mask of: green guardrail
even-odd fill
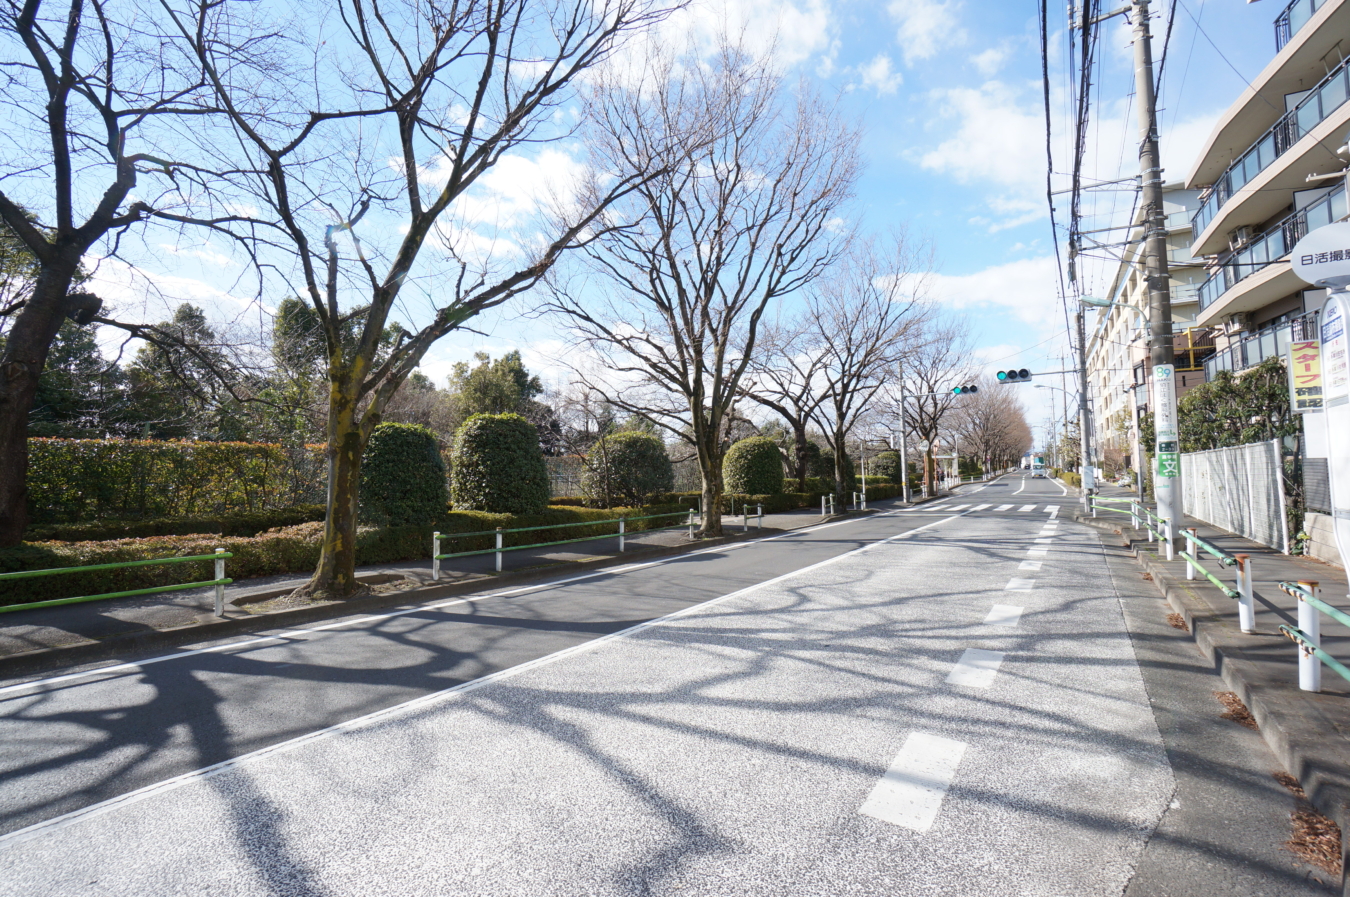
[[[1318,598],[1313,591],[1302,587],[1306,584],[1316,590],[1317,582],[1281,582],[1278,587],[1287,594],[1298,599],[1298,626],[1282,624],[1278,627],[1284,635],[1299,645],[1303,653],[1299,660],[1300,689],[1315,692],[1321,691],[1320,665],[1324,664],[1350,683],[1350,668],[1329,654],[1321,647],[1320,614],[1324,614],[1350,629],[1350,615]]]
[[[690,509],[638,517],[622,517],[605,520],[581,521],[548,525],[451,534],[433,533],[433,580],[439,579],[440,561],[448,559],[488,554],[501,554],[507,552],[569,544],[600,539],[620,537],[621,547],[626,536],[678,528],[688,525],[685,520],[669,526],[647,528],[634,533],[625,532],[626,524],[630,522],[675,517],[692,518],[694,511]],[[587,526],[603,526],[617,523],[618,528],[615,532],[590,535],[576,538],[521,545],[505,546],[501,545],[501,538],[512,533],[527,532]],[[442,541],[475,537],[496,536],[498,540],[497,547],[469,551],[442,553],[439,549]],[[497,565],[500,572],[500,557]]]
[[[187,590],[214,586],[216,590],[215,611],[216,616],[223,616],[224,587],[234,581],[224,576],[224,561],[233,554],[220,549],[213,554],[69,567],[0,573],[0,581],[7,581],[86,572],[204,561],[214,561],[216,578],[212,580],[115,592],[10,605],[0,607],[0,613],[120,598]]]
[[[1210,572],[1196,559],[1191,554],[1186,552],[1182,552],[1181,556],[1187,563],[1230,598],[1238,598],[1240,593],[1220,580]]]

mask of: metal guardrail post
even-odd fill
[[[758,521],[757,529],[762,530],[763,526],[763,516],[762,503],[757,505],[757,509]]]
[[[1299,686],[1302,691],[1321,692],[1321,661],[1308,646],[1299,644]],[[1320,617],[1318,609],[1299,596],[1298,603],[1298,626],[1314,647],[1320,647]],[[1317,593],[1318,581],[1299,581],[1299,586],[1315,597]]]
[[[1198,563],[1199,559],[1196,543],[1192,540],[1187,540],[1187,547],[1183,549],[1183,554],[1188,555],[1193,562]],[[1195,580],[1195,567],[1190,563],[1186,563],[1186,580]],[[1191,527],[1186,529],[1193,537],[1198,537],[1198,528]]]
[[[748,503],[742,505],[743,517],[743,532],[748,533],[750,528],[749,525],[749,510]]]
[[[832,492],[829,497],[830,514],[833,515],[836,513],[835,502],[835,497]]]
[[[438,531],[433,533],[433,543],[432,576],[432,581],[438,581],[440,577],[441,562],[439,558],[441,551],[441,535]]]
[[[1096,519],[1098,516],[1098,507],[1096,502],[1091,499],[1090,496],[1089,501],[1092,513],[1092,518]]]
[[[1252,562],[1248,554],[1236,554],[1236,570],[1239,595],[1239,616],[1240,628],[1243,633],[1255,633],[1254,611],[1253,576]]]
[[[1139,527],[1139,519],[1137,502],[1131,500],[1130,504],[1131,512],[1132,529],[1137,530]]]
[[[824,517],[826,516],[826,504],[827,500],[825,495],[822,494],[821,499],[821,516]]]
[[[219,556],[226,553],[225,549],[217,547],[214,552],[217,556],[214,562],[214,578],[217,582],[215,589],[215,606],[214,611],[216,617],[224,617],[224,584],[218,581],[225,579],[225,559]]]
[[[502,552],[503,542],[502,527],[497,527],[495,535],[495,545],[496,549],[495,558],[495,566],[496,572],[502,572]]]
[[[1166,559],[1170,561],[1174,560],[1174,537],[1170,520],[1163,521],[1163,528],[1166,539]]]
[[[621,516],[618,523],[619,547],[619,552],[622,553],[625,549],[625,518]]]
[[[689,539],[694,540],[695,529],[694,512],[692,507],[689,512],[688,522],[689,532]]]

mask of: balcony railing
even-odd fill
[[[1318,312],[1314,311],[1274,326],[1268,327],[1233,342],[1228,346],[1203,362],[1207,381],[1213,380],[1218,371],[1239,372],[1255,366],[1270,357],[1284,355],[1291,341],[1316,338]]]
[[[1216,301],[1228,290],[1246,278],[1285,257],[1297,242],[1310,231],[1340,220],[1347,216],[1347,198],[1345,185],[1341,185],[1305,208],[1293,213],[1271,227],[1267,232],[1230,255],[1222,264],[1200,287],[1198,292],[1201,312]]]
[[[1275,21],[1274,25],[1277,51],[1281,50],[1324,4],[1327,0],[1292,0]]]
[[[1198,238],[1228,200],[1310,131],[1342,105],[1350,95],[1350,57],[1344,60],[1298,103],[1296,107],[1281,118],[1259,139],[1231,164],[1216,181],[1192,220],[1193,238]]]

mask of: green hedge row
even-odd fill
[[[274,528],[291,526],[325,519],[325,505],[315,504],[251,512],[238,512],[202,517],[185,517],[119,520],[100,520],[89,523],[38,524],[29,526],[25,532],[25,541],[32,542],[60,541],[65,542],[97,541],[164,536],[203,534],[217,534],[229,536],[253,536]]]
[[[318,563],[323,522],[312,522],[250,536],[179,535],[99,541],[27,543],[16,548],[0,549],[0,572],[80,566],[212,553],[218,546],[235,555],[226,563],[227,576],[236,580],[265,576],[310,573]],[[450,512],[434,527],[410,526],[360,529],[357,540],[357,565],[366,565],[430,558],[433,528],[446,535],[550,524],[570,524],[556,529],[507,534],[503,543],[508,546],[616,533],[615,523],[595,523],[620,516],[637,517],[681,509],[671,507],[643,509],[587,509],[552,507],[539,514],[518,516],[480,512]],[[212,579],[212,561],[74,574],[0,583],[0,606],[48,599],[121,591]],[[442,552],[477,550],[493,547],[494,535],[442,540]],[[625,528],[631,533],[684,521],[679,513],[667,520],[630,521]]]
[[[29,440],[28,484],[30,513],[34,523],[209,516],[241,511],[253,512],[322,501],[325,467],[323,446],[288,447],[283,445],[225,442],[175,442],[139,440],[34,439]]]

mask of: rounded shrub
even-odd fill
[[[873,476],[881,477],[887,482],[899,485],[902,481],[901,458],[899,453],[894,451],[882,451],[868,465],[868,474],[869,478]]]
[[[359,515],[363,522],[380,526],[430,525],[446,512],[447,502],[446,470],[434,433],[426,427],[410,424],[382,423],[372,432],[362,459],[359,499]]]
[[[773,440],[766,437],[750,437],[739,441],[731,446],[723,460],[724,489],[730,493],[756,495],[781,493],[783,489],[783,460],[781,451]]]
[[[649,503],[651,496],[672,491],[674,486],[673,468],[662,440],[654,434],[639,432],[620,432],[599,439],[587,455],[587,468],[582,477],[582,488],[588,498],[605,503],[608,507],[638,507]]]
[[[451,455],[451,496],[455,510],[476,510],[496,513],[529,514],[540,513],[547,507],[550,494],[549,479],[536,428],[519,414],[478,414],[470,416],[457,431]]]

